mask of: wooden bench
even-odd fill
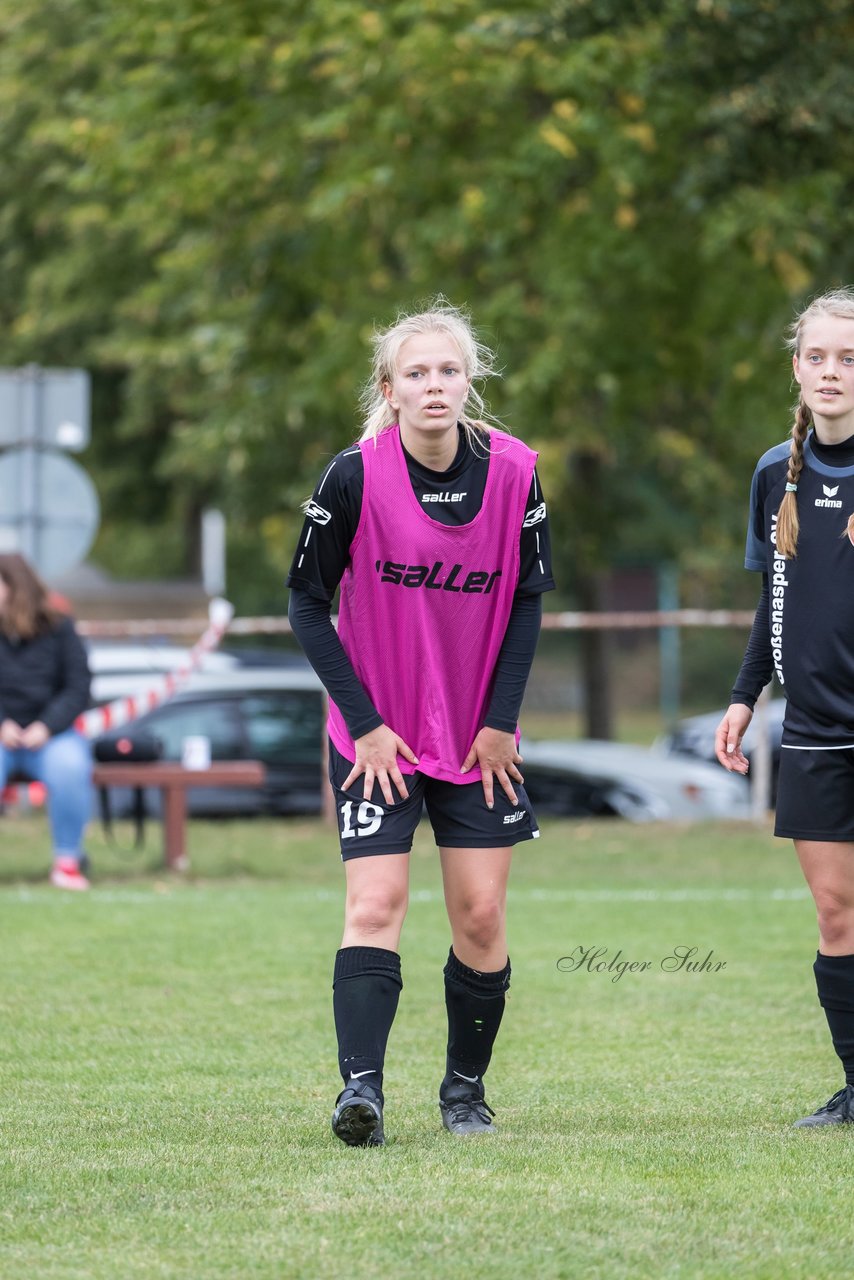
[[[94,763],[93,780],[96,787],[155,787],[161,789],[165,864],[170,870],[183,871],[190,867],[186,846],[187,804],[186,792],[188,788],[229,786],[234,787],[257,787],[264,784],[267,770],[258,761],[216,761],[205,770],[188,770],[179,763],[157,761],[145,763]]]

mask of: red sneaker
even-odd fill
[[[81,871],[77,862],[72,859],[60,858],[55,861],[50,876],[50,883],[57,888],[80,891],[89,889],[90,885],[89,881]]]

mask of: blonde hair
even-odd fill
[[[361,394],[360,405],[363,420],[359,441],[374,439],[396,421],[396,413],[383,393],[384,385],[393,381],[402,345],[412,337],[435,333],[448,337],[459,349],[464,374],[469,381],[469,388],[460,421],[472,447],[476,449],[488,446],[490,431],[506,432],[506,428],[488,412],[482,396],[473,383],[497,374],[494,353],[477,339],[469,314],[438,295],[425,309],[412,314],[400,313],[393,325],[373,336],[373,358],[371,375]]]
[[[786,559],[795,558],[799,532],[799,519],[796,494],[797,486],[804,462],[804,443],[813,420],[811,411],[799,394],[791,435],[791,443],[787,474],[787,488],[778,510],[776,536],[777,551]],[[803,331],[811,320],[824,316],[854,320],[854,288],[841,288],[827,292],[815,299],[803,310],[789,327],[786,345],[793,355],[799,356]],[[843,532],[854,540],[854,513],[852,513]]]

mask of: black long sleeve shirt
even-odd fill
[[[28,640],[12,640],[0,631],[0,721],[10,719],[24,728],[36,721],[42,721],[52,734],[63,733],[89,704],[90,675],[86,651],[70,619],[63,618],[50,629]]]
[[[753,709],[761,691],[772,679],[774,667],[770,626],[770,611],[771,601],[768,574],[763,572],[761,592],[754,620],[742,663],[731,694],[731,702],[744,704]],[[810,436],[811,451],[821,462],[831,467],[847,468],[854,465],[854,436],[835,444],[823,444],[813,431]]]
[[[773,663],[769,616],[770,600],[768,574],[762,574],[763,584],[754,620],[742,663],[731,696],[731,703],[742,703],[753,709],[760,694],[773,675]]]

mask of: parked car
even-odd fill
[[[688,757],[714,763],[718,768],[722,769],[715,755],[714,745],[716,729],[725,713],[725,708],[717,711],[686,718],[678,723],[672,731],[661,738],[656,745],[661,750],[673,756]],[[782,699],[770,699],[756,712],[743,740],[744,753],[749,761],[755,749],[759,734],[764,726],[768,734],[771,765],[771,802],[776,801],[777,783],[781,750],[782,730],[786,701]]]
[[[92,699],[98,706],[119,697],[140,693],[156,684],[166,674],[186,664],[190,656],[190,648],[155,641],[139,642],[90,641],[87,646],[89,664],[92,675]],[[220,649],[215,649],[203,655],[198,670],[204,673],[217,674],[238,669],[244,664],[236,654]]]
[[[211,759],[259,759],[267,768],[267,781],[263,788],[190,788],[187,794],[188,812],[194,816],[317,813],[321,807],[324,706],[322,685],[308,664],[300,656],[286,655],[276,665],[248,665],[245,655],[218,650],[205,656],[201,667],[174,696],[134,722],[133,732],[151,733],[161,740],[165,760],[180,761],[186,737],[205,737],[211,744]],[[620,816],[634,821],[748,816],[748,787],[744,779],[702,762],[615,743],[581,741],[523,742],[525,785],[538,814],[579,817]],[[168,645],[93,644],[90,651],[96,702],[137,692],[187,660],[189,650]],[[112,810],[118,817],[132,814],[134,799],[132,790],[110,789]],[[159,815],[160,790],[150,789],[145,792],[146,812]],[[129,734],[125,725],[101,736],[112,741]]]
[[[538,815],[584,816],[591,815],[618,816],[634,821],[747,818],[750,814],[749,786],[744,778],[697,760],[685,760],[641,747],[602,741],[524,741],[521,750],[526,790]]]
[[[320,812],[324,723],[323,689],[307,662],[283,667],[250,668],[239,665],[219,672],[203,671],[192,675],[179,693],[132,723],[101,735],[100,741],[114,741],[131,733],[149,733],[161,741],[165,761],[181,761],[185,739],[199,736],[209,739],[212,760],[260,760],[267,769],[267,780],[262,788],[188,788],[188,812],[195,816],[309,813]],[[117,817],[131,814],[133,805],[133,791],[115,788],[110,793],[112,811]],[[160,791],[148,788],[145,793],[145,812],[156,816],[160,811]],[[137,691],[126,687],[124,693]]]

